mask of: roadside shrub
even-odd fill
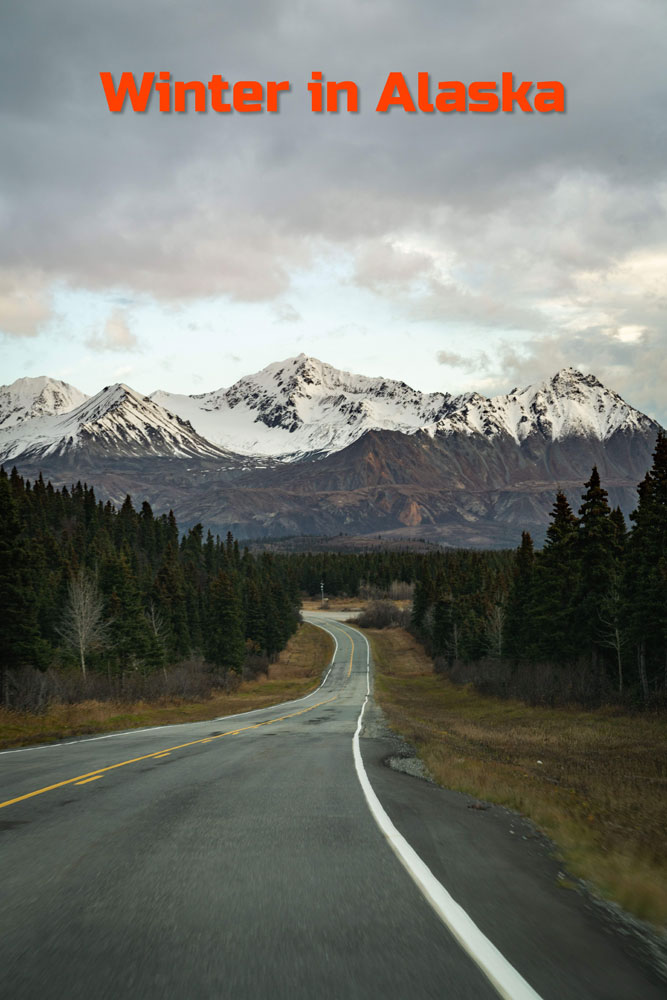
[[[401,608],[391,600],[377,600],[370,602],[356,619],[355,623],[364,628],[373,628],[382,629],[396,627],[405,627],[409,622],[410,614],[408,610]]]
[[[268,675],[270,663],[269,657],[258,653],[247,654],[242,673],[243,680],[254,680],[260,675]]]
[[[231,692],[237,688],[241,680],[238,674],[212,667],[202,657],[192,657],[170,667],[147,673],[137,668],[122,673],[89,671],[85,678],[79,669],[51,669],[44,671],[29,668],[7,673],[5,680],[12,709],[21,712],[44,713],[53,703],[72,704],[87,701],[130,703],[141,701],[157,701],[162,698],[204,700],[215,691]],[[251,657],[249,665],[253,677],[266,670],[263,658]]]
[[[516,662],[506,659],[488,657],[469,662],[451,661],[444,657],[435,657],[434,669],[455,684],[472,684],[479,693],[507,698],[517,698],[532,705],[557,706],[576,704],[589,707],[612,703],[618,699],[611,682],[601,674],[593,675],[579,664],[556,664],[544,661],[532,662]]]

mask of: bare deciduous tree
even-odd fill
[[[621,625],[621,597],[618,582],[615,581],[598,614],[602,628],[602,634],[599,644],[613,650],[615,654],[618,676],[618,690],[622,695],[623,689],[623,651],[626,641]],[[644,678],[641,678],[644,687]]]
[[[71,577],[68,586],[68,602],[64,612],[58,632],[65,642],[76,650],[79,656],[83,676],[86,677],[86,655],[93,648],[103,646],[107,637],[110,623],[104,620],[103,614],[104,610],[103,600],[99,590],[96,577],[82,568]]]
[[[168,629],[163,615],[158,609],[152,599],[145,614],[152,634],[156,642],[162,657],[162,668],[165,681],[167,678],[166,665],[164,661],[164,654]]]
[[[503,637],[506,615],[506,606],[502,595],[498,595],[495,602],[490,608],[487,615],[486,624],[486,634],[491,654],[496,657],[502,657],[502,651]]]

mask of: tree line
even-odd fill
[[[659,432],[651,468],[638,487],[638,502],[627,526],[620,508],[611,509],[597,469],[593,468],[576,514],[562,491],[557,491],[543,548],[536,552],[529,532],[524,532],[509,575],[495,572],[485,559],[480,579],[465,582],[446,573],[423,577],[416,586],[411,625],[442,667],[458,680],[472,680],[491,692],[551,701],[573,699],[594,703],[621,697],[646,704],[664,701],[667,694],[667,436]]]
[[[93,488],[84,484],[56,489],[40,477],[32,483],[0,468],[0,662],[2,703],[12,706],[24,672],[77,667],[81,674],[114,677],[117,690],[127,675],[156,673],[196,655],[204,659],[212,678],[241,673],[246,664],[273,658],[286,644],[299,620],[300,593],[295,577],[269,554],[253,555],[241,550],[230,534],[224,541],[197,525],[181,537],[173,514],[155,516],[146,501],[136,511],[129,495],[119,509],[96,498]]]
[[[411,598],[410,626],[443,671],[456,680],[470,681],[493,693],[550,702],[577,700],[595,704],[613,697],[653,704],[667,696],[667,437],[659,433],[651,468],[638,488],[638,504],[627,525],[619,508],[612,510],[596,468],[584,486],[581,505],[575,514],[562,490],[557,492],[543,549],[537,552],[527,531],[517,552],[472,550],[262,553],[253,556],[230,536],[222,540],[197,525],[181,536],[173,514],[155,516],[147,502],[137,512],[128,496],[120,508],[97,500],[93,488],[81,484],[58,491],[40,478],[33,483],[0,469],[0,662],[3,702],[11,705],[13,688],[22,671],[73,668],[118,679],[159,672],[194,655],[203,659],[212,677],[227,677],[276,656],[296,627],[301,594],[333,596]]]

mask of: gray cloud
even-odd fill
[[[276,323],[293,323],[301,321],[302,318],[298,311],[294,306],[287,302],[283,303],[278,303],[275,305],[273,310]]]
[[[491,362],[488,356],[485,352],[479,352],[474,356],[464,356],[457,352],[441,350],[437,352],[436,359],[438,364],[454,368],[459,368],[468,373],[481,370],[487,370],[490,366]]]
[[[86,341],[86,345],[94,350],[109,351],[119,351],[123,352],[137,350],[139,345],[137,337],[130,329],[128,315],[117,308],[107,319],[102,330],[91,335]]]
[[[538,224],[544,202],[571,175],[583,172],[619,193],[639,182],[644,196],[664,173],[664,150],[656,129],[657,95],[665,90],[660,36],[666,24],[663,4],[638,1],[631,10],[607,0],[568,0],[558,5],[526,4],[524,0],[402,4],[394,0],[339,4],[335,12],[318,2],[306,18],[297,0],[222,8],[213,0],[197,0],[186,9],[179,4],[118,2],[110,9],[98,0],[71,0],[56,7],[48,0],[33,0],[7,13],[2,45],[2,85],[7,109],[3,130],[10,156],[3,157],[4,211],[16,237],[4,257],[22,257],[81,284],[121,284],[165,295],[222,292],[247,300],[277,294],[287,283],[286,266],[309,257],[312,238],[346,242],[424,226],[443,237],[437,211],[453,210],[455,227],[470,241],[477,221],[503,206],[521,234]],[[279,116],[109,114],[98,77],[99,69],[144,71],[167,67],[179,78],[204,78],[218,70],[229,78],[290,79],[293,87]],[[532,79],[557,75],[568,84],[569,110],[564,116],[376,114],[373,110],[388,71],[400,68],[412,81],[417,70],[430,70],[434,78],[497,78],[507,67]],[[330,77],[358,79],[363,101],[360,115],[314,116],[307,109],[305,84],[315,67]],[[651,209],[645,197],[635,204],[622,201],[607,226],[626,244]],[[578,206],[563,195],[561,228],[576,222]],[[592,60],[591,45],[606,59]]]
[[[22,337],[34,337],[51,316],[51,296],[43,275],[28,268],[24,269],[8,268],[0,271],[0,330],[11,336]]]
[[[508,0],[415,0],[343,0],[334,7],[317,0],[305,10],[300,0],[229,5],[207,0],[189,3],[85,0],[30,0],[0,14],[0,86],[3,97],[3,156],[0,165],[0,225],[13,236],[0,245],[0,331],[26,336],[41,327],[49,313],[49,281],[172,300],[221,294],[240,302],[274,300],[288,292],[292,269],[308,267],[331,247],[350,253],[354,284],[393,301],[408,319],[529,332],[528,347],[498,357],[508,374],[532,371],[575,350],[631,388],[651,385],[664,336],[665,290],[658,278],[647,286],[646,273],[666,250],[665,132],[660,119],[667,98],[664,65],[667,8],[662,0],[562,0],[558,4]],[[429,71],[434,79],[498,79],[506,69],[525,79],[561,78],[568,88],[566,115],[378,115],[373,109],[389,71],[403,70],[413,87],[417,71]],[[279,115],[214,115],[108,114],[98,73],[165,69],[180,79],[207,79],[215,71],[231,79],[292,80]],[[305,85],[313,69],[360,83],[360,114],[311,115]],[[624,342],[618,330],[641,327],[641,342]]]

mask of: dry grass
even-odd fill
[[[638,916],[665,929],[667,921],[667,719],[654,715],[626,715],[611,709],[587,711],[576,708],[547,709],[480,695],[468,686],[457,686],[434,674],[431,661],[411,636],[399,629],[370,633],[377,668],[376,695],[394,729],[416,745],[429,770],[442,785],[511,807],[531,818],[557,845],[570,872],[595,884],[604,896],[613,899]]]
[[[341,597],[333,597],[325,599],[325,605],[323,609],[320,598],[317,598],[307,598],[302,601],[302,610],[307,611],[319,611],[323,610],[334,611],[359,611],[367,602],[359,598]]]
[[[203,721],[219,716],[266,707],[304,695],[317,686],[321,674],[333,655],[334,642],[326,632],[308,624],[302,624],[276,662],[269,667],[269,674],[251,682],[244,682],[232,693],[215,693],[206,700],[191,702],[174,699],[164,699],[157,703],[138,702],[133,704],[92,701],[69,705],[55,703],[43,714],[37,715],[0,710],[0,748],[44,743],[84,734],[190,721]]]

